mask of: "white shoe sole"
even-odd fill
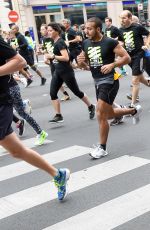
[[[54,124],[63,123],[65,121],[63,120],[61,121],[56,121],[58,122],[53,121],[49,121],[49,123]]]
[[[108,155],[108,153],[102,155],[98,157],[97,155],[97,157],[92,155],[92,153],[89,153],[90,157],[93,159],[99,159]]]

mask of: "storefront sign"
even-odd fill
[[[60,9],[62,7],[59,5],[50,5],[46,6],[46,9]]]
[[[123,5],[134,4],[135,4],[135,1],[123,1]]]
[[[83,4],[66,4],[61,6],[63,7],[61,8],[72,8],[77,7],[78,8],[79,7],[83,7]]]
[[[83,5],[88,6],[106,6],[108,4],[105,2],[99,2],[97,3],[86,3]]]

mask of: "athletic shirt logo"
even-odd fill
[[[106,36],[111,38],[111,31],[109,30],[107,31],[106,32]]]
[[[45,44],[44,44],[47,52],[49,53],[53,53],[54,47],[52,44],[52,42],[45,42]]]
[[[68,34],[69,33],[65,32],[65,41],[68,41]]]
[[[98,67],[102,66],[103,64],[102,56],[101,51],[101,47],[99,46],[97,47],[88,47],[88,52],[87,52],[90,63],[90,66],[95,68]]]
[[[134,36],[133,31],[128,31],[130,32],[124,32],[123,34],[125,45],[127,51],[130,52],[135,49]]]

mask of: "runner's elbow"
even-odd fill
[[[25,59],[21,57],[19,57],[18,60],[18,68],[20,69],[24,68],[27,64]]]
[[[128,54],[126,57],[126,63],[124,64],[129,64],[131,62],[131,58]]]

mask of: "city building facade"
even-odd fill
[[[104,23],[104,18],[108,16],[112,18],[114,25],[119,26],[119,16],[122,10],[128,9],[134,14],[138,16],[139,11],[138,8],[138,4],[142,2],[143,6],[144,18],[149,18],[147,10],[148,6],[148,2],[144,0],[127,0],[129,1],[119,0],[11,0],[0,0],[1,1],[11,2],[13,10],[17,11],[19,15],[19,20],[15,23],[19,25],[19,26],[22,31],[29,30],[32,34],[36,40],[38,40],[40,31],[40,27],[43,23],[47,24],[54,21],[59,22],[64,18],[69,18],[72,24],[78,24],[78,25],[82,24],[89,18],[95,16],[99,17]]]

